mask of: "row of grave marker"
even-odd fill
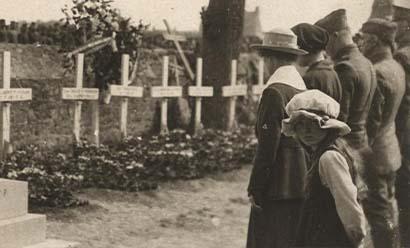
[[[76,63],[75,88],[62,88],[62,100],[75,101],[73,133],[75,142],[80,142],[80,130],[82,101],[92,101],[92,117],[93,143],[99,146],[99,108],[98,104],[99,92],[97,88],[83,88],[83,78],[84,54],[76,54]],[[10,139],[10,108],[11,102],[24,101],[28,101],[32,99],[32,90],[29,88],[10,88],[11,74],[11,59],[10,52],[5,51],[2,55],[2,63],[1,68],[3,77],[0,83],[0,115],[1,119],[0,142],[0,156],[2,157],[11,152]],[[135,86],[129,86],[129,55],[123,55],[121,66],[121,85],[111,85],[109,89],[111,96],[121,98],[120,125],[121,137],[126,139],[127,135],[128,104],[129,98],[139,98],[143,97],[143,87]],[[169,56],[163,56],[162,86],[151,86],[151,97],[156,98],[161,98],[161,133],[168,132],[167,121],[168,98],[182,97],[182,86],[168,86],[169,66]],[[188,87],[188,95],[195,98],[195,130],[199,130],[202,126],[201,121],[201,101],[203,97],[213,97],[213,87],[206,86],[202,86],[202,59],[198,57],[196,71],[197,75],[196,80],[196,85]],[[222,91],[222,97],[230,97],[229,108],[228,128],[233,126],[235,115],[235,109],[236,97],[247,95],[247,85],[237,85],[237,60],[232,60],[231,81],[229,86],[223,86]],[[252,91],[254,95],[260,95],[264,88],[263,71],[264,64],[262,58],[259,63],[259,67],[258,84],[253,86]]]

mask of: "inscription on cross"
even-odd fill
[[[0,134],[0,158],[4,158],[7,154],[12,152],[12,147],[10,141],[10,114],[11,102],[24,101],[28,101],[32,99],[32,89],[28,88],[10,88],[11,78],[11,57],[10,52],[6,51],[2,53],[2,61],[1,70],[2,78],[0,92],[1,129]]]
[[[195,125],[194,130],[196,134],[201,128],[202,130],[201,115],[201,105],[202,97],[212,97],[213,95],[213,87],[206,87],[202,86],[202,75],[203,63],[202,58],[198,58],[197,60],[197,64],[196,71],[197,71],[196,78],[196,86],[190,86],[188,89],[188,95],[196,98],[195,101]]]
[[[121,86],[117,85],[110,85],[110,94],[115,97],[122,97],[121,103],[120,120],[120,126],[121,136],[124,140],[128,136],[127,131],[128,107],[128,102],[129,98],[139,98],[143,97],[143,87],[129,86],[130,83],[129,78],[129,55],[122,55],[121,70]]]
[[[247,85],[238,85],[236,84],[237,80],[237,60],[232,60],[231,69],[231,81],[230,86],[223,86],[222,89],[222,96],[225,97],[229,97],[229,113],[228,117],[227,130],[231,130],[234,126],[235,116],[236,100],[238,96],[245,96],[247,93]]]
[[[169,70],[169,57],[164,55],[163,60],[162,85],[163,86],[153,86],[151,89],[151,97],[156,98],[162,98],[161,107],[161,123],[160,127],[161,129],[161,133],[167,133],[168,131],[167,118],[168,103],[168,99],[167,98],[177,97],[181,97],[182,95],[182,87],[178,86],[168,86]]]
[[[73,131],[75,142],[79,143],[80,141],[81,117],[82,101],[88,100],[88,101],[92,100],[94,101],[92,113],[93,137],[95,145],[99,145],[99,110],[97,101],[99,96],[99,90],[95,88],[83,88],[83,78],[84,58],[84,54],[76,54],[76,74],[75,78],[76,86],[75,88],[62,88],[62,100],[71,100],[75,101],[74,118],[74,124]]]

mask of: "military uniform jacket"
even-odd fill
[[[395,119],[405,91],[405,72],[399,63],[394,60],[390,51],[380,51],[368,57],[374,64],[377,80],[377,86],[370,112],[367,126],[368,130],[369,142],[376,157],[375,164],[377,171],[382,174],[395,171],[401,166],[401,159],[400,148],[396,134]]]
[[[352,44],[345,47],[338,52],[334,59],[335,64],[334,68],[338,75],[342,86],[342,100],[340,104],[340,112],[339,119],[347,123],[351,129],[351,133],[346,136],[346,139],[353,148],[359,149],[367,146],[368,142],[366,129],[366,125],[368,114],[372,101],[373,96],[377,85],[375,73],[371,62],[361,54],[356,45]]]
[[[263,92],[258,111],[258,116],[256,126],[256,133],[258,140],[258,144],[248,189],[249,194],[253,195],[263,201],[269,200],[300,199],[303,197],[304,180],[306,175],[306,166],[305,153],[303,148],[297,141],[292,138],[284,136],[281,132],[281,123],[283,119],[288,117],[285,111],[285,107],[292,97],[302,91],[287,85],[279,83],[275,83],[268,86]]]
[[[397,51],[395,55],[395,59],[402,65],[405,71],[405,91],[404,96],[401,102],[400,107],[397,114],[396,119],[397,136],[399,137],[399,141],[401,146],[401,151],[404,158],[410,161],[410,41],[408,46],[404,46]]]
[[[342,98],[342,90],[341,86],[340,81],[336,72],[333,68],[333,64],[331,62],[324,60],[315,63],[310,66],[306,72],[303,78],[308,89],[317,89],[321,91],[330,96],[340,103]]]

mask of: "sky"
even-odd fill
[[[296,24],[302,22],[312,23],[334,10],[341,8],[346,8],[349,22],[353,31],[357,31],[363,22],[368,19],[370,12],[373,0],[246,0],[246,10],[253,10],[256,6],[260,6],[262,27],[265,32],[277,27],[291,27]],[[123,15],[130,17],[137,23],[140,19],[146,23],[157,29],[165,29],[162,19],[166,18],[172,27],[178,30],[197,30],[200,23],[200,15],[201,7],[208,4],[210,0],[115,0],[113,6],[119,9]],[[66,4],[70,4],[72,0],[0,0],[0,18],[10,20],[24,20],[28,21],[43,20],[54,20],[62,18],[61,8]]]

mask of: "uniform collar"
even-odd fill
[[[390,59],[393,58],[392,53],[390,49],[391,48],[385,48],[381,49],[375,49],[377,50],[367,56],[370,61],[374,64],[386,59]]]
[[[316,70],[332,70],[333,68],[333,64],[329,61],[325,59],[323,60],[321,60],[314,63],[310,66],[309,67],[307,71]]]
[[[266,85],[270,85],[276,83],[286,84],[287,85],[300,90],[306,90],[306,86],[301,76],[295,67],[296,66],[290,65],[285,65],[287,66],[283,66],[279,67],[269,79]]]
[[[360,53],[360,52],[356,44],[349,44],[339,50],[336,54],[334,61],[339,61],[344,59],[344,57],[351,54]]]

